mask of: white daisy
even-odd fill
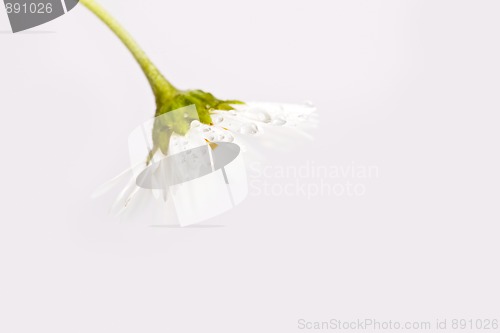
[[[245,152],[257,154],[260,150],[272,147],[286,149],[293,145],[296,139],[302,137],[310,138],[305,130],[316,125],[314,107],[309,103],[302,104],[244,103],[237,100],[222,100],[207,92],[200,90],[179,90],[167,80],[130,35],[107,11],[94,0],[79,0],[85,6],[110,28],[129,50],[136,60],[148,80],[156,101],[155,117],[133,132],[129,141],[130,154],[132,167],[97,190],[95,196],[105,192],[125,176],[129,177],[127,186],[121,191],[111,210],[116,213],[130,211],[130,207],[136,205],[142,208],[153,203],[162,210],[173,201],[178,209],[178,217],[186,223],[194,223],[218,214],[241,201],[246,194],[246,180],[245,169],[239,154],[240,148]],[[204,160],[208,155],[211,163],[190,164],[188,154],[193,151],[199,152]],[[231,154],[232,150],[239,151],[222,166],[217,164],[218,160],[214,160],[214,156],[222,156],[221,151]],[[183,186],[169,178],[169,173],[178,175],[178,179],[186,179]],[[204,169],[209,164],[213,172],[196,174],[198,168]],[[154,179],[156,185],[150,188],[144,185]],[[166,200],[172,191],[176,192],[172,200]]]
[[[157,151],[152,159],[154,163],[201,146],[227,142],[236,144],[242,148],[245,159],[254,159],[262,149],[286,149],[291,147],[299,140],[312,139],[308,131],[317,125],[315,107],[309,103],[299,104],[255,103],[249,103],[236,106],[237,110],[229,111],[215,110],[211,112],[212,125],[203,124],[198,120],[191,120],[190,129],[183,135],[172,133],[167,154]],[[132,209],[144,209],[146,204],[151,209],[158,209],[157,217],[163,212],[164,216],[158,219],[166,223],[178,224],[178,221],[166,220],[166,205],[171,211],[176,209],[172,202],[167,200],[169,189],[154,189],[142,188],[137,185],[137,177],[152,163],[147,163],[146,157],[151,148],[153,140],[151,136],[143,133],[150,133],[155,121],[151,120],[139,127],[131,137],[131,161],[134,165],[102,186],[95,192],[94,197],[102,194],[114,187],[121,180],[127,176],[128,182],[124,189],[120,192],[111,209],[112,214],[122,214]],[[192,212],[196,212],[200,204],[189,198],[189,207]],[[220,213],[232,207],[219,205],[218,212]],[[206,218],[198,217],[193,223],[199,222]],[[197,193],[203,190],[197,188]],[[218,184],[211,184],[216,188]],[[244,194],[238,201],[242,201]],[[179,215],[179,207],[176,214]],[[204,190],[213,191],[206,188]]]

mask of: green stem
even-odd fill
[[[132,54],[138,63],[147,78],[155,96],[157,105],[159,105],[166,99],[172,98],[178,91],[161,73],[158,69],[152,62],[146,54],[132,37],[120,24],[117,20],[112,17],[103,7],[93,0],[80,0],[80,3],[84,5],[112,30],[115,35],[119,38]]]

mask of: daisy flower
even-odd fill
[[[151,196],[161,202],[167,202],[167,188],[144,188],[138,181],[138,177],[145,172],[151,175],[156,174],[172,173],[172,161],[181,156],[184,161],[188,154],[198,147],[207,147],[208,155],[212,156],[217,145],[231,144],[246,153],[256,154],[264,147],[277,147],[285,149],[294,144],[296,138],[311,138],[306,132],[317,124],[315,108],[311,103],[295,104],[261,103],[245,103],[236,99],[220,99],[208,92],[201,90],[180,90],[167,80],[127,31],[101,6],[94,0],[79,0],[83,4],[114,32],[132,54],[144,73],[151,87],[156,103],[154,117],[132,134],[129,143],[131,153],[132,167],[102,186],[94,195],[99,195],[111,187],[124,176],[132,174],[127,185],[119,195],[113,207],[114,212],[123,212],[134,201],[144,201],[136,197]],[[243,199],[246,194],[236,188],[231,188],[225,169],[222,167],[232,206]],[[207,210],[208,205],[202,201],[211,201],[209,196],[201,198],[200,205],[206,207],[202,209],[193,208],[194,200],[199,191],[191,190],[186,195],[189,206],[188,211]],[[217,209],[212,212],[188,218],[193,223],[217,214]],[[233,179],[246,179],[245,175],[235,169]],[[217,186],[215,182],[211,184],[198,184],[198,187]],[[240,192],[236,199],[233,192]],[[239,164],[236,156],[233,164]],[[201,167],[198,163],[194,169]]]

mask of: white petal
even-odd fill
[[[123,212],[140,188],[136,186],[135,178],[132,177],[126,186],[120,193],[111,207],[110,212],[113,215],[118,215]]]
[[[221,130],[229,130],[233,134],[235,143],[239,144],[244,152],[254,150],[258,153],[262,147],[286,150],[289,150],[301,141],[310,140],[314,138],[307,132],[317,126],[316,108],[311,103],[299,104],[261,103],[251,102],[243,105],[235,105],[236,111],[216,111],[211,115],[215,126],[206,126],[211,129],[211,133],[217,134]],[[208,139],[215,138],[212,134]]]
[[[141,162],[126,169],[120,173],[118,175],[107,181],[101,185],[91,194],[91,198],[96,198],[102,196],[114,187],[121,181],[125,179],[125,175],[128,178],[132,174],[133,170],[139,168],[143,164],[145,163]]]

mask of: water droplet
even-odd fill
[[[282,117],[280,116],[272,120],[271,124],[277,126],[282,126],[286,124],[286,120]]]
[[[258,120],[262,122],[267,123],[271,122],[271,117],[268,112],[264,111],[259,111],[257,114],[257,116]]]
[[[200,126],[201,125],[200,121],[196,120],[193,120],[191,123],[191,128],[196,128]]]
[[[262,122],[267,123],[271,122],[272,118],[271,117],[267,111],[261,108],[252,108],[243,113],[243,115],[253,120],[259,121]]]
[[[219,123],[223,122],[224,119],[222,115],[215,115],[212,119],[214,123],[218,124]]]
[[[203,128],[203,132],[211,132],[212,131],[211,127],[207,126],[206,126]]]
[[[234,136],[233,138],[232,134],[228,133],[226,133],[224,137],[226,142],[233,142],[234,140]]]
[[[252,135],[258,133],[258,128],[256,124],[252,123],[246,123],[241,127],[239,131],[243,134],[247,134]]]
[[[215,139],[215,138],[213,134],[209,134],[206,138],[210,141],[214,141]]]

